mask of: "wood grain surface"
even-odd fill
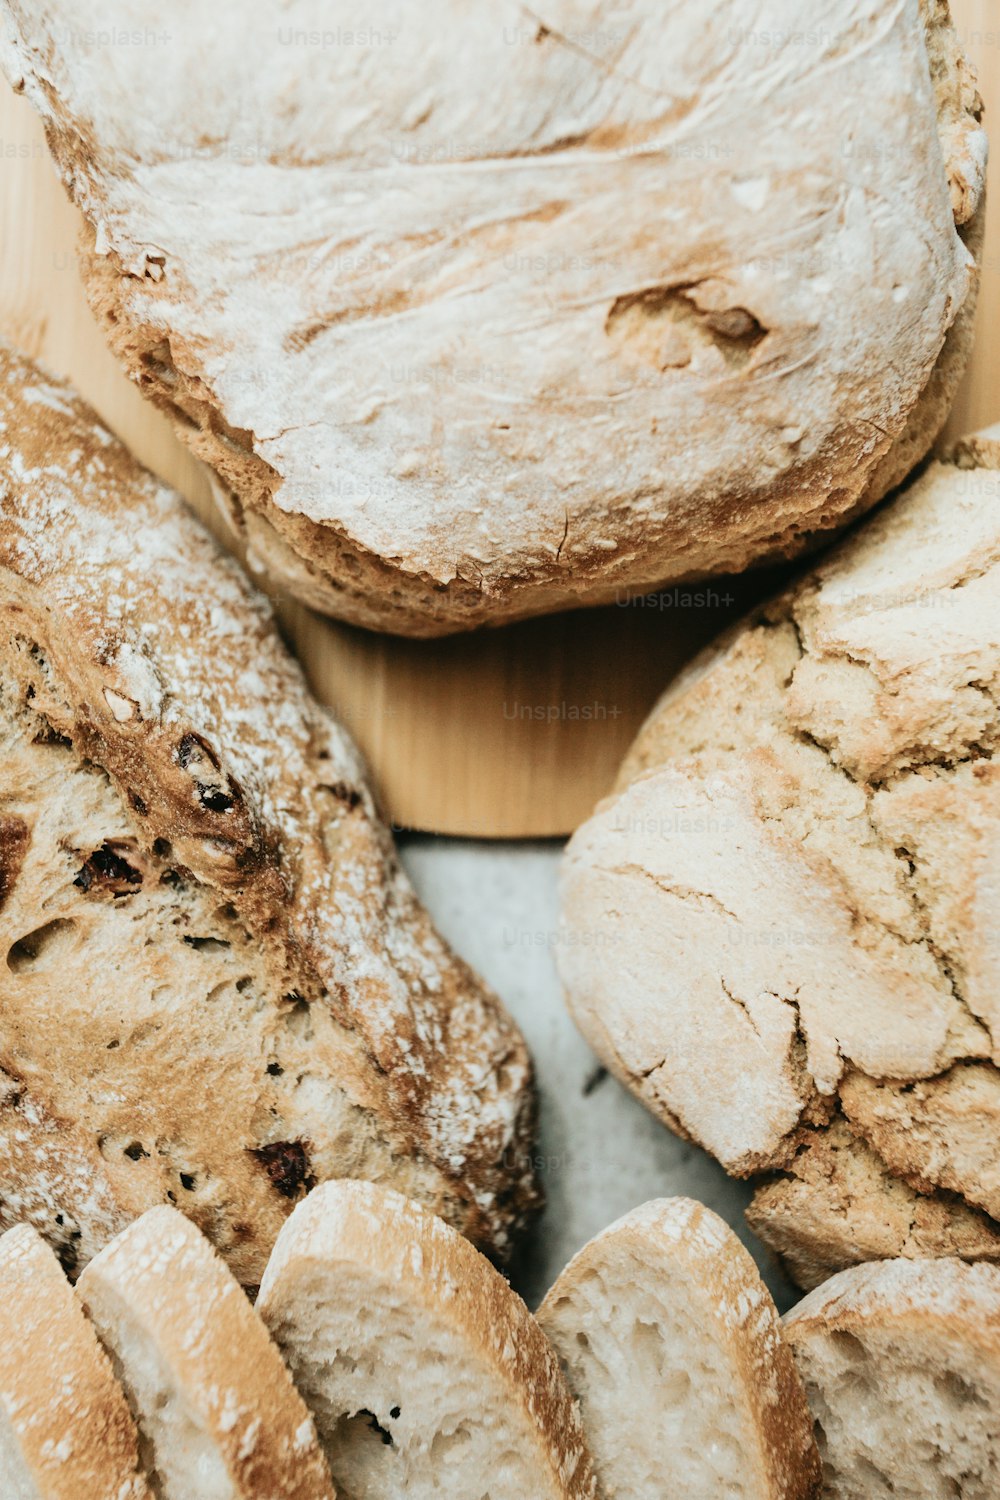
[[[668,586],[643,601],[623,599],[620,606],[578,612],[437,642],[416,642],[378,636],[331,622],[284,598],[276,601],[284,628],[318,696],[335,708],[367,754],[387,814],[394,826],[480,837],[558,836],[572,830],[607,790],[639,724],[672,675],[717,632],[773,585],[774,579],[749,576],[676,589]],[[0,80],[0,332],[74,382],[144,462],[179,488],[220,535],[208,474],[119,370],[89,314],[76,270],[77,217],[56,178],[35,113]],[[954,433],[1000,420],[1000,360],[992,334],[1000,318],[1000,149],[990,165],[991,191],[975,353],[949,427]],[[1000,118],[1000,6],[996,0],[953,0],[954,19],[979,73],[989,119]]]

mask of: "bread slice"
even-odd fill
[[[732,1174],[790,1173],[801,1146],[842,1118],[909,1193],[957,1195],[955,1204],[1000,1220],[1000,951],[994,937],[1000,927],[1000,524],[997,434],[985,433],[931,464],[889,504],[809,573],[724,639],[668,691],[637,738],[616,792],[571,840],[563,868],[561,972],[571,1010],[602,1059],[670,1126],[709,1148]],[[846,1243],[851,1224],[835,1217],[825,1245],[814,1236],[809,1253],[820,1268],[861,1259],[873,1223],[867,1212],[853,1220],[859,1239]],[[932,1236],[937,1253],[966,1254],[975,1215],[939,1214]],[[896,1210],[872,1204],[874,1220]]]
[[[140,1460],[137,1430],[110,1364],[53,1252],[29,1225],[20,1225],[0,1236],[0,1476],[4,1500],[153,1500]]]
[[[310,1418],[273,1343],[238,1283],[196,1227],[175,1210],[161,1205],[133,1223],[92,1261],[78,1282],[78,1294],[111,1359],[138,1424],[145,1462],[158,1500],[334,1500],[334,1491]]]
[[[808,1132],[783,1170],[758,1185],[745,1216],[750,1229],[779,1257],[788,1276],[805,1290],[812,1290],[837,1271],[857,1262],[903,1257],[914,1259],[945,1257],[1000,1262],[1000,1223],[945,1189],[918,1190],[892,1172],[873,1149],[840,1118],[824,1129]]]
[[[816,1493],[819,1463],[803,1392],[773,1303],[748,1252],[724,1222],[704,1206],[686,1199],[654,1200],[628,1214],[587,1244],[563,1271],[538,1310],[538,1321],[558,1354],[568,1383],[579,1400],[601,1492],[609,1500],[648,1500],[661,1494],[675,1500],[801,1500]]]
[[[354,1181],[321,1185],[297,1208],[281,1233],[265,1275],[257,1305],[313,1414],[340,1494],[352,1500],[378,1496],[380,1500],[575,1500],[595,1496],[594,1481],[577,1411],[564,1383],[554,1354],[522,1302],[490,1264],[452,1230],[397,1193]]]
[[[357,1174],[398,1184],[501,1256],[533,1205],[533,1075],[524,1042],[493,994],[448,950],[414,896],[375,808],[354,744],[312,697],[278,637],[269,610],[178,499],[141,469],[68,387],[0,344],[0,970],[0,1226],[29,1219],[77,1270],[133,1218],[158,1202],[176,1202],[211,1237],[243,1284],[256,1286],[281,1223],[314,1181]]]
[[[943,1259],[928,1261],[897,1260],[872,1263],[843,1271],[812,1293],[787,1316],[785,1326],[807,1392],[823,1462],[824,1496],[837,1500],[994,1500],[1000,1492],[1000,1267]]]
[[[534,19],[516,4],[339,5],[335,22],[318,0],[182,0],[161,29],[138,0],[116,6],[114,27],[146,44],[106,46],[77,0],[4,0],[6,72],[41,113],[63,182],[89,221],[84,260],[89,298],[125,368],[231,490],[231,518],[264,568],[311,603],[362,624],[424,635],[642,592],[662,581],[739,568],[764,555],[787,554],[887,493],[927,451],[949,407],[968,347],[976,276],[973,255],[986,150],[976,89],[941,0],[777,0],[762,14],[754,0],[714,0],[709,34],[699,4],[565,5]]]

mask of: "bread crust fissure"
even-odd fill
[[[620,928],[632,989],[625,991],[600,953],[567,942],[560,950],[570,1005],[600,1055],[671,1125],[705,1145],[738,1175],[778,1172],[755,1202],[754,1223],[786,1249],[794,1272],[809,1278],[870,1253],[875,1245],[994,1257],[1000,1227],[1000,1166],[994,1146],[1000,1109],[1000,1007],[997,1002],[995,845],[1000,821],[1000,616],[1000,533],[994,521],[998,442],[989,434],[928,465],[903,493],[799,583],[697,660],[656,708],[625,762],[615,795],[572,840],[564,873],[564,919]],[[703,1066],[718,1074],[721,1086],[708,1097],[696,1086]],[[848,1214],[847,1227],[834,1225],[837,1202]]]

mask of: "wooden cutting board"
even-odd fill
[[[620,760],[649,708],[677,669],[770,585],[759,577],[717,581],[696,589],[664,589],[648,604],[583,611],[438,642],[415,642],[374,635],[331,622],[288,600],[277,600],[284,627],[318,695],[334,707],[365,750],[389,817],[397,827],[485,837],[556,836],[570,832],[609,788]],[[146,464],[178,487],[216,530],[217,519],[206,472],[123,376],[91,319],[78,279],[75,251],[79,218],[54,175],[40,126],[30,106],[0,82],[0,331],[73,381]],[[955,432],[1000,420],[1000,351],[990,334],[1000,321],[1000,148],[990,171],[992,185],[975,354],[950,425]],[[968,53],[977,65],[990,116],[1000,119],[1000,11],[995,0],[954,0],[953,12]]]

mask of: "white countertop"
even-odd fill
[[[575,1028],[563,1004],[552,952],[557,941],[556,879],[561,845],[550,843],[496,844],[410,836],[399,841],[404,863],[437,924],[456,950],[494,986],[522,1029],[535,1059],[541,1100],[539,1166],[548,1206],[512,1271],[514,1285],[534,1308],[565,1263],[590,1237],[625,1212],[652,1197],[682,1195],[699,1199],[727,1220],[751,1250],[782,1312],[799,1296],[743,1223],[743,1209],[750,1196],[747,1185],[728,1179],[720,1166],[700,1149],[678,1139],[603,1071]]]

